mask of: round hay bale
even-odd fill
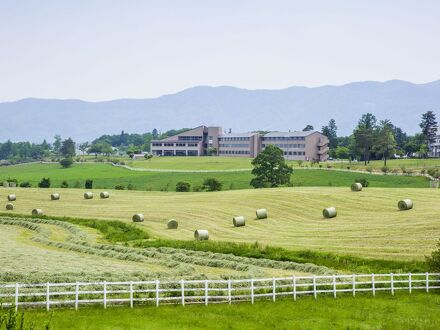
[[[237,227],[245,226],[245,217],[243,216],[237,216],[233,217],[233,224],[236,228]]]
[[[326,218],[332,218],[337,216],[337,212],[335,207],[327,207],[329,208],[324,208],[323,212],[323,216]]]
[[[267,210],[265,209],[257,209],[256,211],[256,215],[257,219],[263,219],[267,218]]]
[[[59,200],[60,198],[60,194],[58,193],[52,193],[51,196],[51,200]]]
[[[9,186],[9,182],[8,181],[4,181],[3,183],[3,187],[6,188],[10,187]]]
[[[355,182],[357,183],[353,183],[351,186],[351,191],[358,192],[358,191],[362,191],[363,186],[362,185],[361,183]]]
[[[9,182],[9,187],[15,188],[17,186],[16,182]]]
[[[88,192],[84,193],[84,199],[93,199],[93,193],[91,192]]]
[[[413,204],[412,200],[408,199],[403,199],[405,200],[400,200],[398,203],[398,208],[400,211],[412,209],[413,208]]]
[[[32,216],[36,216],[43,215],[43,210],[41,209],[33,209],[32,212]]]
[[[144,220],[144,215],[139,213],[140,214],[134,214],[132,218],[132,221],[135,222],[143,222]]]
[[[201,240],[208,240],[209,238],[209,234],[208,230],[203,230],[199,229],[194,232],[194,237],[195,239],[200,241]]]
[[[14,194],[9,194],[7,198],[9,202],[10,201],[16,201],[16,195]]]
[[[109,198],[110,196],[108,192],[101,192],[100,194],[100,198],[103,199]]]
[[[7,203],[6,206],[6,210],[13,210],[14,209],[14,205],[11,203]]]
[[[175,219],[171,219],[169,220],[168,220],[167,224],[167,228],[170,229],[177,229],[178,227],[178,223]]]

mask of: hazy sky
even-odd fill
[[[326,84],[342,84],[352,81],[401,79],[419,83],[440,79],[440,1],[415,0],[347,1],[325,0],[282,1],[198,0],[153,1],[69,0],[38,1],[0,0],[0,102],[28,97],[65,98],[79,98],[87,100],[100,100],[129,97],[146,98],[174,92],[197,85],[229,85],[252,89],[261,88],[274,89],[297,85],[314,86]]]

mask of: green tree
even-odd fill
[[[393,132],[393,126],[389,120],[381,120],[377,128],[375,133],[376,135],[374,143],[374,150],[376,154],[382,156],[384,163],[385,168],[388,160],[387,159],[394,155],[396,144]]]
[[[335,158],[340,159],[346,159],[350,158],[350,149],[347,147],[340,147],[338,146],[335,150],[334,148],[334,153],[333,153]]]
[[[322,129],[322,134],[324,134],[329,140],[329,148],[331,149],[335,149],[338,145],[337,132],[337,128],[336,123],[334,119],[330,119],[330,120],[327,126],[323,126]]]
[[[83,143],[79,145],[79,149],[82,153],[83,157],[84,156],[90,146],[91,145],[87,142]]]
[[[59,149],[60,154],[66,158],[70,158],[75,156],[76,152],[75,151],[75,142],[70,138],[67,139],[62,142],[62,144],[60,150]]]
[[[283,151],[279,147],[272,145],[268,145],[252,162],[253,167],[252,173],[255,177],[251,180],[250,184],[255,188],[272,187],[276,187],[290,183],[290,177],[293,172],[293,169],[287,165],[283,156]]]
[[[422,134],[426,137],[426,143],[431,144],[435,142],[435,137],[437,133],[437,127],[436,114],[431,111],[427,111],[426,113],[422,114],[422,120],[420,124],[419,125],[422,130]]]
[[[303,130],[304,132],[309,131],[313,131],[314,129],[315,128],[311,125],[310,124],[306,125],[306,126]]]
[[[62,140],[60,135],[55,135],[54,138],[53,147],[53,151],[55,155],[57,155],[59,154],[62,143]]]
[[[42,178],[42,180],[38,183],[38,187],[41,188],[50,188],[51,184],[50,178]]]
[[[374,143],[375,137],[376,119],[374,115],[369,113],[363,115],[359,122],[353,133],[354,139],[354,148],[356,153],[360,154],[363,158],[365,165],[369,163],[371,151]]]
[[[189,182],[185,182],[181,181],[176,184],[176,192],[189,192],[191,188],[191,184]]]
[[[73,163],[73,159],[71,158],[65,158],[61,160],[60,159],[60,164],[63,168],[67,168],[71,167]]]
[[[222,190],[222,184],[218,179],[214,178],[208,178],[203,181],[203,188],[207,190],[208,191],[218,191]]]

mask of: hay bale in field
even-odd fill
[[[233,218],[233,225],[236,227],[245,226],[245,217],[243,216],[236,216],[234,217]]]
[[[9,184],[9,187],[15,188],[17,186],[16,182],[9,182],[8,186]]]
[[[323,212],[323,216],[326,218],[332,218],[337,216],[337,212],[335,207],[327,207],[329,208],[324,208]]]
[[[93,193],[91,192],[88,192],[84,193],[84,199],[93,199]]]
[[[9,186],[9,182],[8,181],[4,181],[3,183],[3,187],[6,188],[10,187]]]
[[[6,206],[6,210],[13,210],[14,209],[14,205],[11,203],[7,203]]]
[[[108,192],[101,192],[100,194],[100,198],[103,199],[109,198],[110,196]]]
[[[209,234],[208,230],[203,230],[199,229],[194,232],[194,237],[195,239],[200,241],[201,240],[208,240],[209,238]]]
[[[405,200],[400,200],[398,203],[398,208],[400,211],[412,209],[413,208],[413,204],[412,200],[408,199],[403,199]]]
[[[10,201],[16,201],[16,195],[14,194],[9,194],[7,198],[9,202]]]
[[[51,196],[51,200],[59,200],[60,198],[60,194],[58,193],[52,193]]]
[[[265,209],[257,209],[256,211],[256,215],[257,219],[263,219],[267,218],[267,210]]]
[[[170,229],[177,229],[178,227],[178,223],[175,219],[171,219],[169,220],[168,220],[167,224],[167,228]]]
[[[134,214],[132,218],[132,221],[135,222],[143,222],[144,220],[144,215],[139,213],[140,214]]]
[[[361,183],[355,182],[357,183],[353,183],[351,186],[351,191],[355,191],[356,192],[361,191],[363,187]]]
[[[32,212],[32,216],[36,216],[43,215],[43,210],[41,209],[33,209]]]

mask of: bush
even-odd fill
[[[115,186],[114,189],[117,190],[124,190],[125,188],[125,186],[121,184],[119,184]]]
[[[88,189],[92,189],[93,187],[93,180],[89,179],[88,178],[85,182],[85,188]]]
[[[208,191],[218,191],[222,190],[222,183],[218,180],[215,178],[208,178],[204,180],[203,185],[204,189],[205,189]]]
[[[73,187],[76,188],[81,188],[81,184],[80,181],[76,181]]]
[[[427,173],[431,176],[435,178],[438,178],[440,175],[440,174],[438,169],[428,169]]]
[[[38,187],[41,188],[50,188],[51,182],[50,183],[50,178],[42,178],[42,180],[38,183]]]
[[[153,156],[152,154],[145,154],[144,157],[146,160],[149,160],[154,157]]]
[[[32,186],[30,182],[29,181],[25,181],[21,183],[20,184],[19,186],[23,188],[30,188]]]
[[[61,160],[59,161],[61,162],[59,162],[63,168],[67,168],[71,167],[73,163],[73,159],[71,158],[65,158]]]
[[[362,183],[360,184],[364,187],[368,187],[369,185],[369,181],[365,178],[359,178],[361,179],[356,179],[355,182]]]
[[[372,173],[373,171],[373,167],[370,165],[371,166],[367,166],[366,169],[367,172]]]
[[[405,166],[401,166],[401,170],[403,174],[404,172],[404,175],[407,171],[406,172],[406,167]]]
[[[127,190],[135,190],[136,187],[130,183],[127,185]]]
[[[199,185],[197,185],[193,187],[193,191],[195,192],[199,192],[203,191],[203,187]]]
[[[389,168],[386,166],[382,166],[381,169],[382,172],[386,174],[387,173],[389,172]]]
[[[176,192],[189,192],[191,188],[191,184],[187,182],[181,181],[176,184]]]
[[[61,186],[61,188],[68,188],[69,186],[67,182],[68,181],[62,181]]]

